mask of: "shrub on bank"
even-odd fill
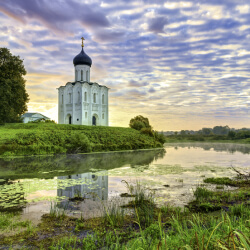
[[[69,137],[67,138],[68,146],[67,144],[68,152],[76,153],[79,152],[91,152],[92,150],[92,145],[89,140],[87,136],[85,134],[81,133],[76,133]]]

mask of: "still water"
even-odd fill
[[[112,203],[125,204],[132,198],[121,198],[120,194],[128,192],[122,180],[132,183],[138,182],[149,189],[154,190],[158,205],[168,205],[183,206],[191,200],[196,186],[202,184],[204,178],[213,177],[232,177],[236,175],[232,167],[242,171],[250,171],[250,145],[207,143],[175,143],[166,145],[164,149],[148,150],[128,152],[116,152],[74,155],[44,156],[9,159],[0,159],[0,211],[20,210],[24,219],[28,218],[34,221],[39,219],[42,215],[51,211],[51,207],[63,207],[67,214],[75,216],[81,215],[86,218],[102,215],[104,206],[108,207]]]

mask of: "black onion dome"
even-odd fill
[[[92,63],[92,61],[90,57],[84,52],[83,47],[81,51],[76,57],[75,55],[75,59],[74,57],[73,62],[74,66],[79,65],[87,65],[91,67]]]

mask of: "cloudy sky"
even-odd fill
[[[57,121],[57,88],[69,81],[74,81],[73,59],[81,50],[81,36],[85,37],[85,51],[92,59],[91,80],[110,88],[110,126],[128,126],[129,120],[139,114],[148,117],[155,130],[164,130],[199,129],[203,127],[212,127],[216,125],[228,125],[235,128],[250,127],[250,0],[171,0],[167,1],[159,0],[36,0],[0,0],[0,47],[8,47],[12,53],[21,57],[27,70],[26,87],[30,96],[29,111],[38,111]]]

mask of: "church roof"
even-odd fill
[[[63,88],[68,84],[72,84],[73,86],[77,83],[83,84],[86,83],[90,85],[96,84],[100,87],[104,87],[108,89],[111,89],[104,85],[101,85],[95,82],[81,81],[75,81],[73,82],[67,82],[65,86],[61,86],[58,88]]]
[[[39,117],[39,119],[42,115],[45,119],[51,119],[37,112],[27,112],[22,115],[20,116],[23,118],[27,117],[31,117],[36,118],[37,114]]]
[[[92,63],[92,61],[90,57],[84,52],[83,47],[81,51],[78,55],[77,54],[73,60],[73,62],[74,66],[79,65],[87,65],[91,67]]]

